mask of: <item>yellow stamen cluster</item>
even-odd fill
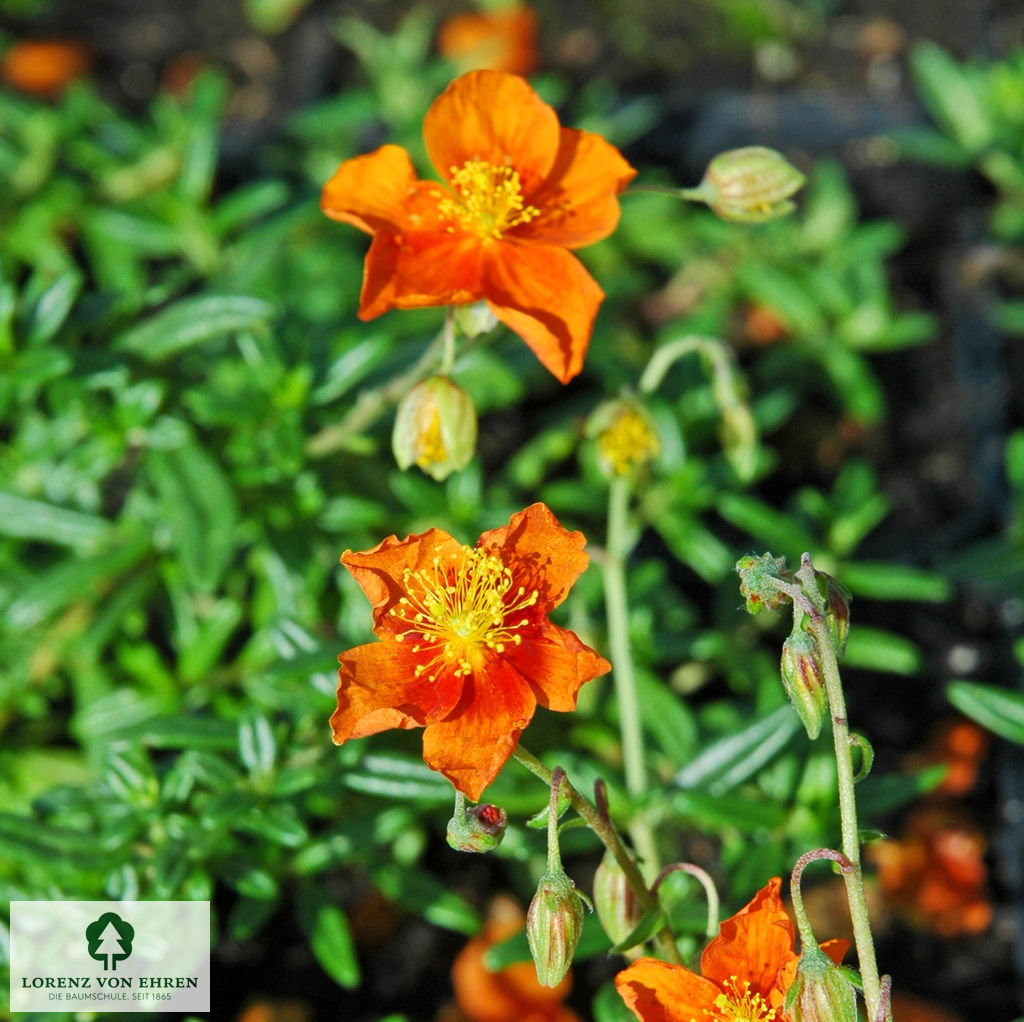
[[[406,593],[389,611],[398,626],[394,639],[399,642],[412,641],[412,652],[430,651],[434,656],[414,669],[417,677],[427,674],[429,681],[435,681],[442,671],[452,669],[459,674],[468,675],[482,666],[484,651],[504,652],[508,644],[519,645],[522,641],[520,630],[530,623],[527,617],[510,622],[507,617],[534,605],[538,599],[538,592],[515,586],[511,572],[498,557],[483,550],[463,547],[444,558],[438,552],[429,568],[419,570],[405,569],[402,582]]]
[[[703,1014],[712,1022],[771,1022],[778,1019],[777,1009],[771,1007],[759,993],[751,992],[749,981],[744,981],[740,990],[738,978],[734,975],[723,985],[726,990],[715,998],[714,1007],[704,1009]]]
[[[598,436],[597,442],[601,457],[616,475],[623,475],[654,458],[660,452],[660,442],[646,417],[631,408],[624,407]]]
[[[440,199],[438,207],[441,216],[455,222],[449,229],[453,231],[458,227],[476,234],[482,239],[499,239],[507,229],[529,222],[541,213],[535,206],[524,206],[519,173],[510,166],[504,165],[498,166],[482,160],[469,160],[460,167],[450,167],[450,179],[454,197]]]

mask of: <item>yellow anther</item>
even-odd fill
[[[438,205],[440,215],[452,222],[449,229],[454,231],[457,227],[477,234],[481,239],[501,238],[504,231],[529,222],[541,213],[535,206],[526,206],[522,197],[520,175],[510,166],[493,164],[480,160],[469,160],[460,167],[450,167],[452,197],[441,198]]]

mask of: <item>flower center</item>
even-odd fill
[[[499,558],[482,550],[462,547],[445,560],[435,555],[431,567],[420,570],[404,569],[403,582],[406,594],[389,610],[399,627],[395,637],[397,642],[412,641],[414,654],[427,649],[435,655],[414,669],[417,677],[427,674],[430,681],[436,680],[441,670],[453,667],[457,673],[468,675],[482,666],[484,650],[503,653],[507,644],[518,645],[523,641],[519,630],[530,624],[526,617],[510,622],[508,617],[535,604],[538,598],[537,589],[528,593],[523,586],[514,587],[512,574]]]
[[[451,185],[454,196],[440,199],[438,207],[439,214],[454,222],[448,229],[453,232],[457,226],[476,234],[482,239],[498,239],[508,229],[529,222],[541,213],[535,206],[526,206],[522,197],[520,176],[516,170],[506,165],[498,166],[482,160],[469,160],[460,167],[450,167]]]
[[[712,1022],[771,1022],[778,1019],[776,1009],[772,1008],[759,993],[751,992],[749,981],[744,981],[741,990],[736,976],[731,976],[723,985],[723,992],[716,997],[712,1008],[705,1008],[703,1014]]]

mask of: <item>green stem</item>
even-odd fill
[[[557,766],[552,773],[552,778],[549,801],[549,807],[547,825],[547,870],[551,873],[562,873],[562,866],[558,838],[558,812],[559,790],[562,783],[568,781],[563,768]]]
[[[837,771],[843,853],[849,861],[851,868],[843,870],[868,1018],[876,1018],[881,992],[881,986],[869,916],[861,866],[859,830],[857,818],[854,774],[851,751],[851,739],[844,696],[836,655],[814,569],[809,556],[805,554],[796,577],[801,583],[804,593],[814,606],[814,612],[808,615],[809,627],[816,641],[832,719]]]
[[[706,203],[708,199],[708,194],[702,185],[692,188],[681,188],[669,186],[649,184],[635,184],[628,187],[625,194],[643,192],[663,195],[694,202]]]
[[[445,318],[441,334],[443,345],[440,371],[441,375],[449,375],[454,364],[456,347],[455,340],[454,308],[450,305],[445,307]]]
[[[576,789],[566,777],[562,782],[574,809],[598,837],[613,856],[625,875],[640,904],[646,912],[658,909],[658,900],[648,887],[635,862],[627,850],[610,820],[604,817],[591,802]],[[553,779],[553,773],[537,758],[520,744],[513,753],[513,757],[528,770],[550,787]],[[659,952],[665,960],[675,964],[682,963],[671,932],[666,925],[654,935]]]
[[[644,741],[636,680],[628,633],[628,602],[626,588],[626,561],[631,545],[629,538],[628,513],[632,486],[630,479],[624,475],[614,477],[610,482],[606,553],[602,566],[611,659],[613,666],[613,676],[620,721],[626,788],[635,803],[641,803],[647,793]],[[629,832],[648,876],[654,876],[659,868],[656,844],[652,828],[641,810],[633,816],[629,826]]]
[[[816,849],[806,853],[798,859],[791,874],[790,893],[793,905],[793,913],[796,919],[801,942],[801,951],[806,953],[810,948],[817,948],[818,944],[813,932],[803,904],[801,882],[804,869],[813,861],[828,859],[839,864],[844,875],[853,867],[847,857],[831,849]]]
[[[656,894],[660,885],[667,876],[675,872],[683,872],[692,876],[699,881],[704,890],[707,903],[707,920],[706,935],[710,938],[717,936],[719,931],[720,900],[714,883],[707,871],[693,863],[675,863],[663,869],[652,885],[652,893]]]

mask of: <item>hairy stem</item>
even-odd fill
[[[566,776],[562,783],[573,808],[594,832],[613,856],[625,875],[645,912],[658,909],[658,900],[648,887],[634,860],[630,855],[610,820],[601,814],[595,806],[573,786]],[[540,779],[550,788],[554,774],[535,756],[519,745],[513,753],[513,757],[528,770]],[[682,964],[671,932],[666,925],[655,934],[655,939],[660,955],[667,961],[677,964]]]

